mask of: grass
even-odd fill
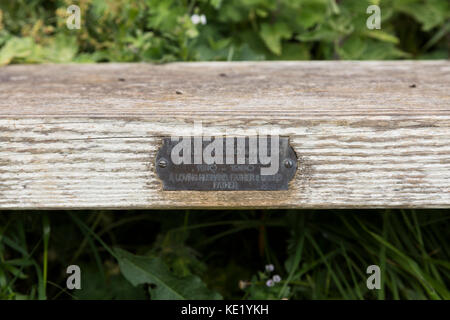
[[[450,215],[448,210],[364,210],[188,211],[122,211],[0,212],[0,299],[157,299],[167,297],[165,289],[175,292],[177,288],[190,297],[220,297],[233,299],[449,299],[450,249],[448,242],[450,230]],[[82,271],[82,290],[66,290],[66,268],[72,264],[79,265]],[[369,290],[365,284],[369,275],[365,271],[369,265],[378,265],[381,270],[381,290]],[[276,274],[281,277],[281,281],[269,287],[266,282]],[[137,278],[128,266],[139,267],[142,274]],[[272,264],[275,270],[270,272],[263,271],[266,264]]]

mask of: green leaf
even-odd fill
[[[309,47],[307,44],[292,43],[288,42],[290,43],[286,43],[283,47],[283,51],[281,55],[276,57],[279,60],[310,60]]]
[[[345,40],[345,41],[341,47],[337,47],[336,49],[339,55],[342,59],[348,60],[352,60],[361,59],[367,47],[367,44],[365,40],[357,36],[352,36]]]
[[[373,30],[369,31],[363,32],[363,36],[364,35],[371,38],[376,39],[381,41],[386,42],[397,44],[399,43],[399,39],[395,36],[385,32],[378,30]]]
[[[318,25],[311,30],[303,33],[299,34],[296,38],[301,41],[313,41],[334,42],[340,39],[342,36],[349,35],[354,32],[354,27],[351,21],[348,17],[339,16],[332,19],[330,19],[325,23]]]
[[[150,291],[152,299],[175,300],[198,299],[219,299],[223,298],[219,294],[208,289],[199,277],[190,275],[186,277],[180,278],[174,276],[160,258],[140,256],[135,255],[120,249],[115,249],[118,259],[120,269],[125,278],[135,286],[142,284],[153,284],[157,288],[151,288]]]
[[[27,37],[23,38],[13,37],[8,41],[0,51],[0,65],[5,65],[10,63],[14,60],[18,58],[26,58],[34,55],[37,49],[35,44],[32,38]]]
[[[222,0],[211,0],[211,4],[216,10],[220,8],[222,4]]]
[[[398,0],[393,2],[394,7],[398,10],[403,12],[413,17],[422,24],[422,28],[424,31],[428,31],[437,26],[444,23],[449,17],[450,11],[450,6],[448,1],[436,0],[428,0],[424,1],[416,0]]]
[[[286,24],[281,22],[271,25],[266,23],[262,25],[260,35],[262,39],[271,52],[277,55],[281,55],[282,49],[281,43],[282,39],[288,39],[292,36],[292,32]]]
[[[60,35],[56,35],[53,41],[50,46],[44,48],[43,53],[45,55],[45,59],[52,62],[61,63],[67,63],[72,61],[75,57],[78,51],[78,46],[76,42],[76,38],[72,36],[66,36],[62,34],[58,34]]]
[[[120,274],[115,274],[111,272],[105,280],[103,277],[99,276],[97,267],[95,265],[81,265],[83,281],[82,282],[82,290],[77,290],[73,291],[73,295],[78,299],[85,300],[142,300],[147,299],[144,286],[133,286]]]
[[[361,59],[366,60],[379,60],[388,59],[407,58],[410,56],[393,45],[395,44],[387,43],[381,43],[374,41],[366,41],[367,47],[365,51],[361,57]]]
[[[306,29],[311,27],[316,24],[324,22],[326,20],[327,4],[326,2],[314,0],[313,1],[309,0],[310,1],[303,2],[298,14],[297,22]]]

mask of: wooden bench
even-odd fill
[[[450,61],[398,61],[392,62],[250,62],[177,63],[164,65],[132,64],[14,65],[0,68],[0,209],[140,208],[301,208],[450,207]],[[201,121],[206,133],[213,135],[230,130],[236,131],[270,125],[279,128],[279,134],[288,138],[298,157],[298,170],[287,191],[165,191],[156,173],[155,159],[163,137],[186,134],[196,121]]]

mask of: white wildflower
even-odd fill
[[[267,287],[272,287],[274,284],[273,280],[269,279],[269,281],[268,279],[266,283]]]
[[[274,266],[273,264],[269,264],[265,266],[265,271],[268,272],[273,272],[274,270]]]
[[[205,25],[207,23],[206,16],[204,15],[193,14],[191,17],[191,19],[192,23],[196,25],[199,24]]]

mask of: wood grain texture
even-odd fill
[[[8,66],[0,69],[0,209],[75,208],[255,208],[442,207],[450,208],[450,63],[446,61],[400,62],[306,62],[178,63],[163,65],[125,64]],[[229,191],[217,192],[187,191],[162,191],[161,183],[155,173],[154,160],[163,136],[188,134],[194,121],[202,120],[206,136],[222,134],[230,130],[239,134],[245,130],[272,126],[277,128],[280,135],[288,136],[299,158],[298,171],[288,191]]]

